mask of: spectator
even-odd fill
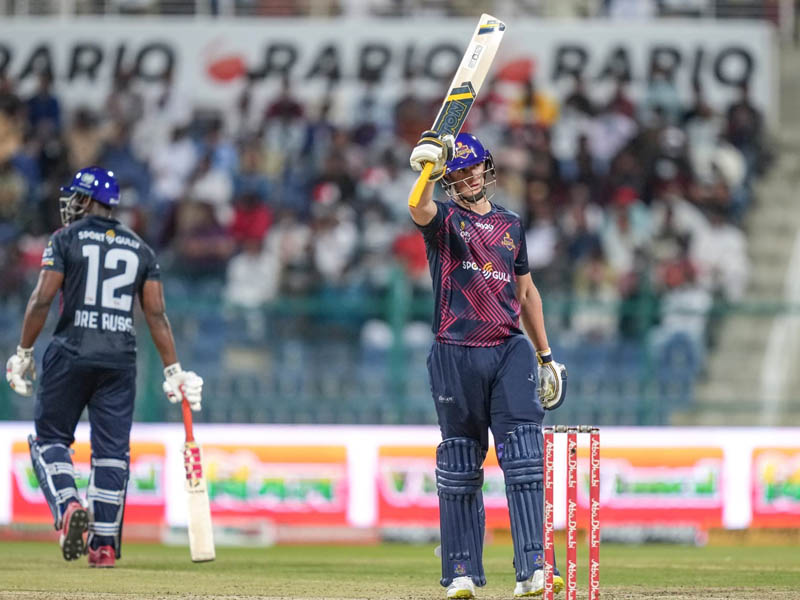
[[[729,141],[743,153],[746,162],[748,173],[763,173],[768,157],[763,148],[763,118],[760,111],[750,100],[748,83],[740,84],[740,97],[727,108],[727,128],[726,135]]]
[[[120,69],[114,76],[112,89],[105,103],[105,111],[111,123],[120,123],[130,127],[142,118],[144,111],[144,101],[140,93],[133,88],[133,75],[130,70]]]
[[[618,317],[613,308],[620,300],[616,274],[603,253],[602,245],[595,243],[590,248],[587,254],[578,261],[575,269],[572,289],[576,303],[570,319],[571,331],[583,337],[595,340],[613,340],[619,328]]]
[[[195,169],[199,158],[196,147],[189,135],[189,128],[188,123],[176,125],[172,130],[170,138],[166,144],[154,148],[150,158],[149,166],[153,177],[153,188],[155,199],[160,203],[172,203],[184,194],[188,180]]]
[[[275,298],[280,280],[280,263],[277,254],[266,249],[263,237],[253,236],[243,238],[241,242],[242,251],[231,259],[227,267],[224,295],[226,301],[234,306],[253,309],[263,306],[267,302]]]
[[[683,107],[674,79],[674,74],[668,69],[656,63],[652,69],[645,95],[645,101],[642,107],[642,121],[648,123],[652,121],[654,112],[657,111],[664,115],[667,124],[675,124],[679,122],[683,112]]]
[[[744,295],[749,275],[749,262],[746,239],[741,230],[727,222],[725,210],[717,205],[707,209],[710,226],[693,239],[690,254],[698,270],[698,281],[707,291],[733,302],[741,300]]]
[[[601,235],[603,250],[610,266],[620,276],[627,276],[633,272],[635,266],[634,261],[637,253],[645,248],[650,238],[650,231],[649,214],[638,198],[636,190],[630,187],[621,187],[615,192],[609,214]]]
[[[232,205],[233,191],[233,180],[226,169],[214,165],[213,154],[210,151],[201,157],[188,182],[187,196],[189,200],[206,204],[214,208],[216,221],[224,227],[231,225],[234,214]]]
[[[100,154],[104,136],[100,129],[98,119],[90,108],[82,106],[75,110],[71,123],[66,132],[65,137],[68,164],[71,171],[76,171],[83,166],[97,164]]]
[[[56,135],[60,134],[62,122],[60,102],[52,90],[53,77],[49,72],[45,71],[38,74],[38,87],[36,92],[27,102],[28,121],[32,130],[48,132]]]
[[[246,194],[253,195],[263,202],[267,202],[270,196],[272,185],[264,173],[265,167],[265,159],[263,150],[256,140],[252,138],[244,141],[241,147],[240,164],[239,172],[234,177],[234,194],[238,197]]]
[[[240,243],[244,244],[252,240],[263,240],[273,223],[273,212],[261,197],[252,191],[246,191],[236,197],[233,208],[233,215],[230,230],[233,239]]]
[[[517,101],[511,105],[509,115],[509,122],[511,126],[522,125],[533,125],[548,128],[552,127],[559,115],[559,108],[558,103],[552,96],[536,87],[534,76],[532,73],[522,84],[522,88]]]
[[[231,177],[238,169],[238,152],[231,140],[225,134],[223,120],[219,117],[213,117],[207,125],[208,129],[201,147],[201,154],[205,154],[209,155],[213,169],[225,172]]]
[[[686,363],[702,370],[706,353],[708,316],[713,304],[712,294],[697,283],[697,270],[689,255],[689,244],[687,239],[679,238],[673,255],[664,259],[656,268],[657,285],[661,294],[660,309],[660,325],[653,330],[651,338],[657,357],[676,337],[683,336],[687,341],[691,350],[691,354]]]
[[[320,283],[325,286],[338,287],[344,283],[344,275],[355,256],[358,240],[358,234],[353,212],[345,206],[337,202],[323,202],[317,204],[314,208],[313,214],[311,243],[314,267],[320,278]]]
[[[130,137],[131,125],[121,121],[110,124],[108,137],[100,151],[99,162],[107,169],[113,172],[121,188],[132,190],[136,193],[136,202],[145,204],[149,198],[150,175],[146,165],[137,159],[134,153]],[[128,196],[130,200],[130,190]]]
[[[223,280],[228,261],[236,249],[233,240],[223,227],[216,221],[214,205],[196,201],[184,201],[177,206],[176,219],[176,232],[173,244],[176,260],[176,270],[186,276],[197,278],[204,278],[208,277]]]

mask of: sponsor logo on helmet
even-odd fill
[[[454,151],[454,158],[458,159],[462,159],[466,158],[471,155],[476,158],[478,156],[474,148],[462,142],[457,142]]]
[[[80,176],[80,180],[81,184],[86,186],[90,186],[94,183],[95,179],[95,176],[91,173],[85,173]]]
[[[510,236],[508,232],[506,232],[501,242],[502,246],[503,246],[508,250],[512,252],[516,250],[516,246],[514,240]]]

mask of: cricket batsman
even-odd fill
[[[513,541],[516,576],[515,597],[537,596],[543,592],[543,438],[541,428],[545,410],[555,409],[563,402],[566,390],[566,369],[552,358],[545,329],[541,297],[530,275],[524,230],[517,215],[492,202],[496,176],[492,156],[473,134],[440,137],[434,131],[425,131],[410,155],[410,165],[420,172],[426,163],[434,163],[433,173],[417,206],[409,206],[411,217],[424,236],[435,299],[433,326],[435,339],[427,360],[431,389],[442,437],[436,452],[436,473],[440,513],[442,578],[448,598],[474,598],[476,586],[486,585],[482,559],[485,519],[482,494],[483,463],[488,447],[488,429],[492,431],[498,460],[504,473]],[[447,202],[433,201],[434,181],[441,181],[447,196]],[[555,572],[554,592],[563,590],[564,580]],[[525,337],[519,323],[520,319],[530,338]]]
[[[17,352],[7,360],[6,378],[12,389],[24,396],[32,396],[36,372],[32,348],[45,323],[53,299],[60,292],[60,315],[52,338],[43,356],[41,377],[35,403],[35,435],[28,438],[33,467],[60,534],[60,544],[65,560],[74,560],[87,553],[90,567],[112,567],[121,555],[121,535],[129,468],[129,442],[134,407],[136,374],[136,345],[133,316],[135,298],[139,299],[154,342],[165,367],[164,391],[172,403],[186,399],[193,410],[200,410],[203,380],[192,371],[183,371],[177,358],[173,336],[166,314],[159,268],[154,252],[138,235],[112,217],[112,210],[120,201],[119,187],[113,173],[94,165],[78,171],[67,188],[61,188],[60,209],[63,226],[52,235],[42,256],[39,279],[27,305]],[[87,407],[91,431],[91,470],[85,506],[78,495],[70,447],[74,441],[74,432],[83,409]]]

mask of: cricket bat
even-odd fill
[[[215,560],[215,551],[207,483],[204,475],[201,450],[194,438],[192,416],[188,401],[185,398],[182,402],[182,410],[185,433],[185,443],[183,449],[186,478],[185,483],[188,499],[188,529],[191,560],[195,562],[203,562]]]
[[[436,119],[431,129],[440,135],[449,134],[457,136],[465,121],[472,105],[486,77],[497,52],[506,28],[505,23],[484,12],[481,17],[453,79]],[[427,162],[418,178],[409,197],[409,205],[413,207],[417,206],[435,165]]]

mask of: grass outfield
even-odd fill
[[[13,598],[35,599],[168,598],[383,598],[444,599],[444,590],[438,585],[439,565],[431,546],[390,545],[370,546],[280,546],[260,549],[219,548],[215,563],[191,564],[187,549],[155,545],[127,544],[118,567],[112,570],[88,569],[85,560],[65,563],[55,543],[27,542],[3,542],[0,546],[0,599]],[[605,599],[636,599],[668,597],[672,599],[800,599],[800,547],[735,547],[625,546],[604,544],[601,549],[601,596]],[[514,584],[511,546],[491,545],[486,550],[485,564],[489,583],[478,592],[479,599],[511,598]],[[587,598],[585,567],[579,580],[581,598]],[[586,561],[584,552],[578,561]]]

